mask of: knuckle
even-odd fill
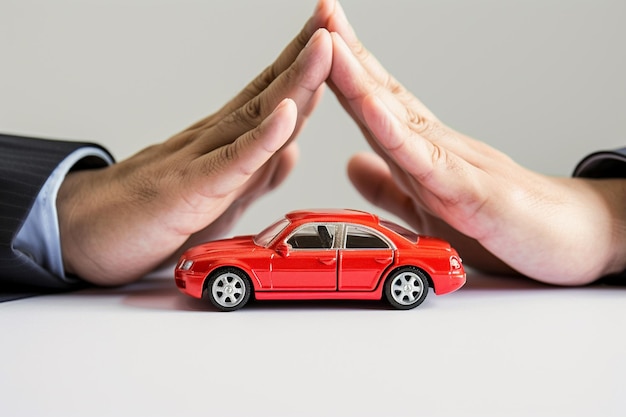
[[[237,126],[246,130],[254,128],[260,123],[261,113],[261,105],[259,97],[257,96],[246,102],[243,106],[238,108],[227,116],[220,125],[224,129],[228,126]]]
[[[355,75],[353,84],[345,89],[344,95],[347,100],[351,100],[360,99],[370,94],[379,95],[383,90],[383,86],[367,73],[361,73],[356,75]]]
[[[210,173],[221,172],[233,169],[241,175],[248,176],[253,173],[245,163],[242,163],[241,158],[245,152],[245,148],[249,145],[250,140],[247,139],[255,140],[255,135],[258,135],[258,129],[253,129],[247,133],[248,138],[241,138],[232,143],[220,148],[220,152],[219,157],[214,160]]]
[[[186,147],[195,141],[199,135],[197,133],[199,129],[191,129],[191,128],[174,136],[169,139],[163,144],[168,151],[169,152],[174,152],[178,150]]]
[[[427,166],[422,167],[418,172],[414,174],[418,182],[422,184],[426,184],[430,183],[431,178],[435,175],[436,167],[442,165],[442,158],[445,158],[443,150],[436,144],[433,144],[429,157],[426,161]]]
[[[298,51],[304,48],[304,47],[308,42],[311,37],[311,33],[305,29],[303,29],[296,35],[295,40],[294,46]]]
[[[441,129],[438,123],[422,115],[413,109],[409,107],[407,110],[407,123],[411,130],[421,135],[428,137]]]
[[[385,83],[388,87],[392,94],[402,97],[406,96],[408,93],[404,86],[398,82],[394,77],[389,74],[387,74]]]
[[[226,165],[230,164],[231,163],[237,159],[237,156],[238,152],[236,146],[236,142],[232,144],[227,145],[222,148],[221,157],[221,162]]]
[[[255,97],[247,102],[242,108],[243,116],[248,122],[252,126],[257,126],[260,120],[262,113],[262,105],[260,97]]]
[[[254,97],[255,95],[264,90],[270,85],[277,76],[276,71],[274,65],[270,65],[263,70],[252,82],[249,90],[249,94],[250,98]]]
[[[356,42],[352,47],[353,52],[359,61],[364,62],[368,59],[369,59],[370,55],[369,51],[367,50],[361,42]]]
[[[284,71],[281,75],[281,82],[285,85],[290,85],[299,80],[299,74],[301,74],[301,65],[299,61],[296,61]]]
[[[255,143],[256,142],[262,138],[263,134],[262,129],[263,131],[262,126],[259,126],[249,131],[248,134],[251,142]]]

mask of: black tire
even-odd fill
[[[425,273],[417,268],[413,267],[402,267],[392,272],[387,278],[385,283],[384,292],[388,302],[396,309],[408,310],[416,307],[422,303],[428,294],[429,288],[429,282]]]
[[[236,268],[225,268],[217,271],[210,276],[205,290],[212,304],[221,311],[233,311],[242,308],[250,299],[252,288],[249,277],[242,271]]]

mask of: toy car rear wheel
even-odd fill
[[[248,301],[251,295],[252,289],[248,276],[242,271],[236,268],[226,268],[218,271],[210,276],[206,289],[206,293],[214,306],[223,311],[233,311],[242,308]]]
[[[427,296],[429,288],[428,279],[424,272],[414,267],[403,267],[392,272],[388,277],[385,283],[384,292],[388,301],[394,308],[405,310],[414,308],[420,305]]]

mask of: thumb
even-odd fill
[[[415,208],[413,199],[401,189],[395,181],[389,168],[382,158],[372,153],[367,153],[363,152],[353,156],[349,162],[348,167],[348,176],[350,180],[359,193],[369,202],[401,218],[413,226],[417,226],[416,221]]]

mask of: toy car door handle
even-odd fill
[[[379,257],[374,259],[377,263],[379,263],[383,264],[391,262],[392,258],[393,257],[387,257],[381,258]]]
[[[327,265],[331,265],[335,263],[336,262],[336,258],[334,257],[330,258],[326,258],[322,257],[317,259],[323,264]]]

